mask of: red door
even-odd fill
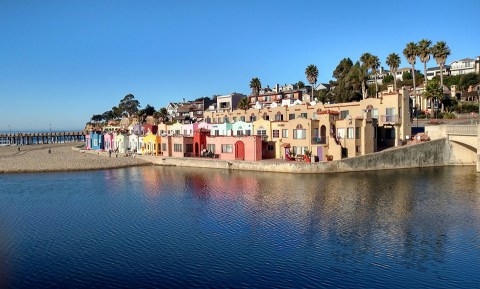
[[[245,150],[244,143],[241,141],[237,141],[235,144],[235,159],[238,160],[244,160],[245,156]]]

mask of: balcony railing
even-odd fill
[[[447,126],[446,127],[446,133],[452,135],[471,135],[473,136],[478,135],[478,129],[477,125],[449,125]]]
[[[326,144],[326,137],[313,137],[311,141],[312,144]]]
[[[380,117],[380,121],[384,123],[392,123],[396,124],[400,123],[400,119],[398,115],[381,115]]]

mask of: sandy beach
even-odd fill
[[[114,153],[110,158],[106,152],[85,151],[77,149],[84,144],[81,142],[77,143],[49,144],[28,145],[20,146],[20,152],[16,146],[0,146],[0,173],[20,173],[43,172],[68,171],[90,170],[127,167],[145,165],[151,165],[151,163],[138,158],[126,157],[120,154],[116,158]],[[47,152],[50,148],[51,153]]]

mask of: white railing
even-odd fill
[[[478,126],[476,125],[447,125],[446,128],[446,134],[449,135],[470,135],[474,136],[478,135]]]

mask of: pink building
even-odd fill
[[[203,121],[198,123],[198,127],[196,128],[200,129],[204,129],[212,131],[211,130],[212,126],[213,125],[204,121]]]
[[[188,124],[183,124],[182,126],[182,130],[181,134],[183,134],[185,136],[189,136],[189,137],[193,136],[194,132],[198,127],[199,124],[197,123],[192,123]]]
[[[115,136],[113,133],[105,133],[104,136],[104,147],[105,151],[109,151],[110,150],[114,151],[115,149],[115,144],[114,140]]]
[[[181,157],[192,156],[193,154],[193,137],[173,136],[167,138],[167,144],[169,140],[171,143],[166,145],[169,147],[173,148],[171,155],[173,157]]]
[[[91,136],[90,134],[86,134],[85,137],[86,146],[84,147],[88,150],[91,150]]]
[[[206,137],[207,149],[215,154],[219,155],[219,158],[225,160],[236,160],[257,161],[262,159],[262,140],[260,136],[245,136],[241,137],[235,136],[210,136]]]

